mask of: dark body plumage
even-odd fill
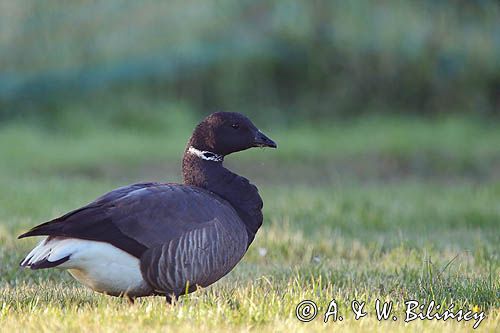
[[[222,157],[232,152],[258,145],[276,146],[266,137],[244,116],[233,113],[215,113],[199,124],[188,144],[183,160],[184,184],[158,183],[141,183],[119,188],[104,195],[88,205],[32,229],[19,237],[46,235],[51,239],[80,239],[108,243],[138,259],[140,263],[140,271],[144,281],[142,287],[125,291],[99,290],[113,295],[126,294],[130,297],[154,295],[178,295],[196,290],[197,286],[206,287],[227,274],[242,258],[262,223],[263,217],[261,211],[263,204],[256,187],[246,179],[231,172],[222,166]],[[244,139],[233,147],[224,132],[228,125],[233,126],[247,126],[247,133],[232,134],[237,142],[244,134],[247,142],[243,145]],[[45,268],[55,266],[46,257],[33,263],[28,256],[20,265],[34,268]],[[205,151],[221,157],[220,160],[213,160],[197,153]],[[64,265],[70,268],[72,253],[58,260],[70,261]],[[224,140],[216,138],[222,134]],[[195,147],[193,154],[190,148]],[[223,133],[219,130],[222,125]]]

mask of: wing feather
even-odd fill
[[[160,246],[180,237],[189,232],[200,228],[217,217],[221,222],[233,224],[235,220],[239,221],[239,216],[229,203],[211,192],[196,187],[176,184],[141,183],[119,188],[106,194],[87,205],[53,220],[42,224],[19,236],[19,238],[42,235],[70,237],[105,242],[109,243],[139,258],[150,248]]]

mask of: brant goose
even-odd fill
[[[217,281],[231,271],[244,255],[263,221],[262,209],[263,203],[256,187],[246,179],[223,167],[224,156],[253,147],[277,147],[275,143],[256,128],[248,118],[238,113],[217,112],[204,119],[195,129],[187,145],[182,162],[184,184],[164,183],[141,183],[119,188],[100,197],[90,204],[33,228],[18,237],[47,236],[21,261],[20,266],[35,269],[56,267],[68,270],[75,279],[96,291],[115,296],[125,296],[132,300],[136,297],[155,295],[165,295],[169,301],[180,295],[195,291],[198,286],[205,287]]]

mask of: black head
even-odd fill
[[[232,112],[217,112],[208,116],[196,127],[190,140],[189,145],[197,149],[211,152],[222,155],[226,155],[253,147],[268,147],[277,148],[276,143],[263,134],[247,117],[241,114]]]

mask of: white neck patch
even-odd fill
[[[203,151],[199,150],[192,146],[190,146],[187,151],[189,153],[193,154],[202,159],[210,161],[218,162],[222,162],[224,157],[221,155],[208,151]]]

